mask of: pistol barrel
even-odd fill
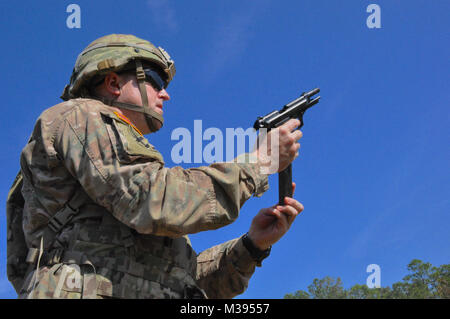
[[[306,95],[309,97],[310,97],[320,92],[320,88],[316,88],[310,91],[305,94]]]
[[[308,108],[309,108],[314,105],[318,103],[320,98],[322,97],[319,96],[315,98],[316,99],[311,100],[308,106]]]
[[[270,130],[271,129],[280,126],[291,118],[302,118],[304,112],[309,108],[319,102],[320,96],[319,96],[311,100],[309,99],[321,91],[318,87],[308,92],[304,92],[301,96],[285,105],[280,111],[274,111],[268,114],[263,117],[258,117],[253,126],[255,130],[257,130],[264,127]]]

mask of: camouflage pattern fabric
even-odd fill
[[[239,238],[211,248],[196,256],[186,235],[227,225],[236,219],[244,202],[253,195],[260,196],[268,189],[267,176],[259,174],[259,165],[247,163],[216,163],[209,166],[189,169],[178,167],[166,168],[161,154],[136,130],[109,107],[96,100],[78,98],[59,104],[43,112],[36,123],[30,142],[24,148],[21,155],[21,169],[23,176],[22,194],[25,199],[23,214],[23,228],[28,247],[38,248],[40,239],[49,219],[69,201],[77,188],[82,187],[92,201],[80,208],[80,217],[94,212],[102,218],[80,218],[66,226],[58,236],[58,245],[53,248],[64,251],[63,259],[50,262],[44,258],[38,271],[30,271],[20,294],[19,298],[182,298],[185,286],[202,288],[209,298],[231,298],[245,290],[256,265]],[[70,259],[71,253],[82,257]]]
[[[256,264],[249,254],[247,250],[243,245],[241,237],[227,242],[223,244],[215,246],[204,251],[197,256],[197,283],[202,289],[206,291],[209,298],[217,299],[232,298],[237,295],[242,293],[247,289],[249,279],[254,273]]]

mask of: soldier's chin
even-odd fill
[[[149,128],[149,133],[156,132],[161,129],[161,128],[163,125],[161,122],[154,118],[151,119],[153,129]]]

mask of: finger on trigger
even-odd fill
[[[285,123],[286,127],[292,132],[295,129],[300,125],[300,121],[297,119],[291,119]]]

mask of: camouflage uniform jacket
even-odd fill
[[[188,169],[165,167],[161,154],[124,118],[99,101],[79,98],[70,100],[52,107],[43,112],[37,121],[29,143],[24,148],[21,155],[21,169],[24,180],[22,192],[24,198],[23,225],[27,246],[38,248],[41,236],[50,218],[68,202],[78,188],[88,195],[86,204],[80,208],[80,214],[91,218],[80,218],[66,226],[58,236],[56,249],[83,253],[83,258],[49,261],[42,258],[39,271],[30,271],[20,294],[21,298],[47,298],[52,297],[75,298],[85,297],[156,298],[182,298],[187,285],[201,288],[209,298],[231,298],[245,291],[256,264],[238,238],[206,250],[197,255],[193,252],[187,234],[216,229],[231,223],[236,219],[244,202],[253,195],[260,196],[268,189],[267,176],[260,174],[258,165],[245,163],[214,163],[209,166]],[[94,210],[98,215],[89,216]]]

